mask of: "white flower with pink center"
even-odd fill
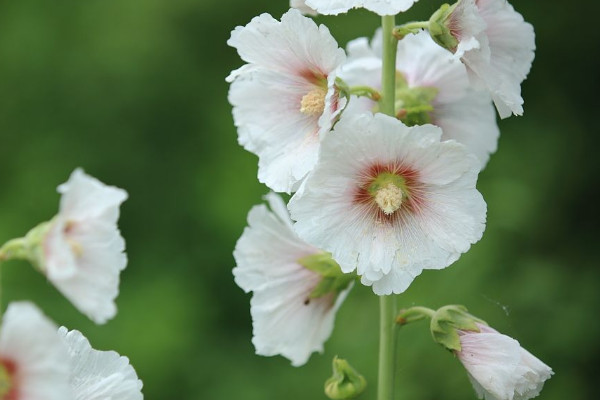
[[[501,118],[506,118],[512,114],[523,115],[523,102],[520,85],[528,75],[534,58],[535,36],[532,25],[524,21],[523,17],[505,0],[460,0],[446,22],[452,36],[458,41],[458,45],[452,50],[466,65],[472,81],[476,86],[487,88],[490,92]]]
[[[294,228],[300,238],[331,253],[345,273],[356,270],[365,285],[372,285],[375,293],[381,295],[403,292],[423,269],[441,269],[451,264],[475,242],[481,238],[485,225],[486,204],[475,186],[479,169],[478,160],[456,141],[440,141],[442,130],[431,125],[408,127],[396,119],[382,114],[367,114],[350,117],[343,116],[334,129],[323,141],[318,164],[288,205],[295,223]]]
[[[394,15],[407,10],[418,0],[305,0],[306,4],[317,11],[319,13],[329,15],[335,15],[346,12],[354,8],[364,8],[380,15]]]
[[[407,125],[430,123],[443,128],[442,140],[453,139],[465,145],[480,160],[482,169],[489,159],[489,155],[496,150],[499,131],[493,106],[489,94],[485,91],[471,89],[464,65],[454,59],[452,55],[437,45],[425,31],[414,35],[409,35],[398,43],[396,67],[397,73],[396,114]],[[350,86],[365,85],[381,89],[381,59],[382,49],[381,30],[378,30],[370,45],[365,38],[356,39],[348,44],[348,61],[341,69],[339,75]],[[377,110],[377,102],[364,97],[351,99],[345,112],[352,113]]]
[[[9,400],[68,400],[72,399],[71,391],[69,385],[69,364],[65,347],[56,333],[56,328],[53,323],[42,314],[33,304],[26,302],[9,303],[9,305],[3,317],[0,329],[0,399]]]
[[[236,244],[234,255],[237,265],[233,271],[236,283],[246,292],[252,291],[251,312],[253,323],[253,342],[257,354],[265,356],[282,355],[290,360],[295,367],[305,364],[313,351],[322,352],[324,343],[329,337],[333,329],[335,314],[349,291],[351,284],[338,293],[331,292],[316,298],[311,296],[323,278],[320,274],[303,266],[302,260],[323,252],[299,239],[292,229],[292,223],[284,203],[278,195],[271,193],[266,196],[270,206],[270,210],[264,205],[253,206],[248,216],[248,226]]]
[[[40,268],[54,285],[82,312],[96,323],[104,323],[116,314],[115,298],[118,294],[119,274],[126,266],[125,243],[117,227],[120,204],[127,199],[127,193],[122,189],[106,185],[85,173],[80,169],[76,169],[71,175],[68,181],[58,187],[58,191],[62,194],[59,213],[53,219],[43,240],[43,252]]]
[[[335,86],[336,68],[345,60],[345,55],[324,25],[317,26],[312,19],[302,16],[298,10],[293,9],[282,16],[281,23],[266,13],[256,17],[246,27],[236,27],[227,44],[236,48],[242,59],[248,63],[230,74],[227,80],[231,82],[229,100],[233,107],[234,122],[238,128],[239,142],[246,149],[258,155],[259,159],[258,179],[274,190],[280,192],[290,192],[296,189],[300,182],[312,168],[316,161],[321,135],[329,131],[344,104]]]
[[[58,330],[58,335],[66,347],[71,365],[70,372],[70,385],[73,392],[74,400],[143,400],[143,395],[141,391],[143,385],[133,368],[129,363],[129,359],[113,351],[99,351],[92,348],[88,340],[78,331],[68,331],[64,326]]]
[[[477,324],[481,332],[471,331],[458,331],[460,340],[461,350],[456,353],[459,359],[467,370],[470,379],[480,399],[493,400],[526,400],[536,397],[542,389],[545,381],[550,378],[553,373],[552,369],[520,346],[519,342],[485,325]]]

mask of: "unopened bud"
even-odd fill
[[[325,382],[325,393],[330,399],[337,400],[351,399],[362,393],[366,387],[366,379],[356,371],[347,361],[336,356],[333,360],[333,376]]]

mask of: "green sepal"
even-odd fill
[[[432,103],[439,92],[437,88],[431,87],[411,87],[406,86],[401,88],[396,88],[397,99],[395,107],[397,111],[397,117],[408,126],[423,125],[431,122],[430,112],[434,110]]]
[[[432,317],[430,327],[434,341],[442,345],[452,351],[460,351],[461,348],[458,330],[479,332],[480,330],[476,323],[487,325],[486,322],[468,313],[468,310],[463,305],[448,305],[437,310]]]
[[[450,28],[447,23],[448,18],[457,6],[458,2],[452,5],[444,4],[430,17],[428,30],[432,39],[440,46],[454,53],[455,52],[459,42],[452,34]]]
[[[348,274],[343,273],[336,261],[332,258],[330,253],[320,252],[302,258],[298,260],[299,264],[312,271],[317,273],[322,276],[321,280],[309,294],[309,298],[313,299],[322,297],[333,292],[337,297],[337,295],[348,287],[352,281],[356,280],[356,275],[352,273]]]
[[[32,229],[22,238],[13,239],[5,243],[0,249],[0,261],[14,260],[17,259],[29,261],[36,269],[42,270],[44,263],[43,242],[46,235],[51,227],[51,221],[41,223]]]
[[[354,398],[361,394],[365,389],[367,384],[366,379],[355,370],[347,361],[336,356],[333,360],[333,375],[325,383],[324,390],[327,397],[334,400],[341,400]]]

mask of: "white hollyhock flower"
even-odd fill
[[[452,55],[437,45],[425,31],[406,37],[398,43],[396,66],[398,73],[397,79],[396,110],[398,117],[408,125],[431,123],[443,128],[442,140],[453,139],[463,144],[478,157],[483,168],[489,159],[489,155],[496,150],[499,133],[494,110],[488,92],[471,89],[464,65],[454,59]],[[356,39],[348,44],[348,62],[342,66],[339,76],[350,86],[366,85],[379,89],[381,85],[381,59],[382,49],[381,30],[379,29],[370,45],[365,38]],[[376,111],[378,103],[365,97],[351,99],[345,112]],[[423,109],[430,106],[430,110]]]
[[[335,15],[346,12],[353,8],[364,8],[374,12],[380,15],[394,15],[407,10],[418,0],[305,0],[307,5],[314,9],[319,13],[329,15]]]
[[[143,395],[141,391],[143,385],[133,368],[129,363],[129,359],[113,351],[99,351],[92,348],[88,340],[77,330],[69,331],[64,327],[60,327],[58,334],[66,346],[71,364],[70,383],[75,400],[143,400]]]
[[[522,116],[523,110],[520,84],[527,76],[534,58],[535,36],[532,25],[524,21],[522,16],[505,0],[460,0],[446,22],[451,34],[458,42],[457,47],[452,50],[467,66],[472,80],[476,85],[487,88],[490,92],[501,118],[505,118],[513,114]]]
[[[0,333],[0,399],[13,400],[37,400],[41,399],[56,400],[70,400],[72,397],[68,382],[69,376],[69,364],[66,357],[66,349],[56,333],[56,327],[33,304],[26,302],[9,303],[9,305],[3,317]]]
[[[312,19],[302,16],[298,10],[292,9],[283,15],[280,22],[265,13],[255,18],[245,27],[236,27],[227,43],[236,48],[242,59],[248,63],[230,74],[227,80],[232,82],[229,93],[229,100],[233,107],[234,120],[238,130],[240,145],[259,156],[258,179],[277,192],[292,192],[316,163],[320,137],[324,133],[329,131],[343,104],[334,85],[336,75],[334,70],[345,60],[345,55],[324,25],[317,26]]]
[[[270,356],[280,354],[289,359],[295,367],[305,364],[312,352],[322,352],[324,343],[329,337],[333,329],[335,314],[349,291],[349,286],[338,294],[332,293],[316,298],[311,298],[311,294],[323,279],[320,274],[304,267],[299,261],[305,257],[320,253],[320,250],[300,240],[292,229],[292,223],[284,203],[278,195],[271,193],[266,196],[271,210],[264,205],[254,206],[248,214],[248,226],[236,244],[234,255],[237,265],[233,270],[236,282],[245,292],[253,291],[251,302],[251,312],[253,323],[253,343],[259,355]]]
[[[290,8],[294,8],[299,10],[302,14],[306,15],[315,16],[319,14],[313,9],[309,7],[305,4],[305,0],[290,0]]]
[[[288,205],[292,219],[297,221],[294,227],[300,238],[331,253],[345,273],[356,269],[364,284],[373,286],[374,292],[379,295],[403,292],[423,269],[439,269],[448,266],[480,238],[484,229],[486,206],[480,194],[475,188],[479,162],[460,144],[454,141],[440,142],[441,130],[431,125],[407,127],[396,119],[382,114],[362,114],[354,117],[342,117],[331,134],[323,140],[318,164]]]
[[[57,188],[61,195],[59,214],[50,222],[49,230],[43,239],[43,254],[40,268],[54,285],[82,312],[96,323],[104,323],[117,314],[114,300],[118,294],[119,275],[126,265],[125,243],[117,227],[120,205],[128,196],[124,190],[106,185],[86,174],[80,169],[76,169],[71,175],[68,181]]]
[[[458,331],[462,351],[455,352],[467,371],[479,398],[489,400],[526,400],[537,396],[542,389],[544,383],[553,373],[550,367],[545,364],[520,346],[519,342],[485,325],[477,324],[481,332],[471,331]]]

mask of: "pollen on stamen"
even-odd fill
[[[381,209],[386,215],[391,215],[401,207],[403,199],[403,193],[401,189],[392,183],[388,183],[388,185],[378,190],[375,196],[375,201]]]
[[[322,114],[325,108],[325,104],[326,90],[320,87],[316,87],[310,91],[302,97],[301,102],[300,112],[307,115],[313,116]]]

